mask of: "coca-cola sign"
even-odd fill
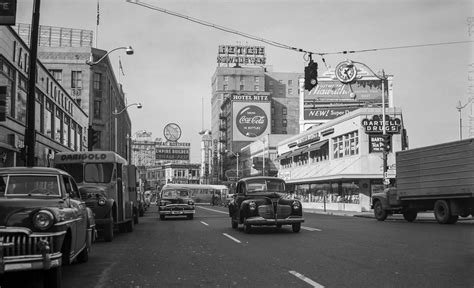
[[[256,137],[262,135],[265,131],[268,125],[268,118],[264,111],[259,106],[250,105],[243,108],[237,113],[236,120],[236,125],[239,131],[244,135],[250,137]]]

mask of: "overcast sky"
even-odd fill
[[[163,127],[172,121],[182,127],[183,135],[179,142],[191,142],[191,162],[199,163],[200,137],[197,133],[203,128],[210,128],[211,78],[217,66],[216,60],[218,45],[239,43],[266,46],[267,65],[272,65],[275,72],[303,72],[305,64],[302,53],[280,48],[197,24],[193,22],[121,0],[100,0],[100,23],[98,27],[98,48],[105,50],[131,45],[136,53],[130,57],[122,49],[110,54],[111,62],[116,64],[115,72],[118,76],[118,58],[120,56],[125,75],[119,77],[129,103],[140,102],[144,105],[141,111],[132,106],[129,111],[132,122],[132,134],[139,130],[152,131],[152,138],[163,137]],[[474,1],[453,0],[367,0],[363,1],[335,0],[246,0],[138,0],[140,2],[263,38],[317,53],[332,53],[347,50],[361,50],[474,40]],[[393,88],[394,104],[402,109],[411,148],[450,141],[459,139],[459,114],[456,108],[459,99],[464,105],[474,93],[474,74],[473,43],[382,50],[347,55],[329,54],[324,57],[331,68],[347,58],[367,64],[372,70],[394,75]],[[97,0],[42,0],[39,24],[96,31]],[[18,4],[17,23],[31,23],[33,0],[19,0]],[[463,111],[463,138],[469,137],[469,117],[472,107],[468,105]],[[321,69],[325,69],[321,57],[317,57]],[[473,86],[469,96],[469,84]]]

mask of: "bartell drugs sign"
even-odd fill
[[[383,119],[382,115],[373,115],[371,119],[366,118],[362,120],[361,124],[365,129],[367,134],[368,133],[383,133],[383,124],[384,124],[382,120]],[[389,133],[396,134],[400,133],[401,125],[401,120],[398,118],[392,118],[388,115],[385,115],[385,129],[386,133]]]

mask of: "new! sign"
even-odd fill
[[[383,124],[384,124],[382,120],[383,117],[380,115],[375,115],[370,119],[363,119],[361,123],[363,127],[364,126],[366,133],[383,133]],[[401,120],[398,118],[391,118],[390,116],[386,115],[385,116],[385,129],[386,133],[396,134],[400,133],[401,125]]]

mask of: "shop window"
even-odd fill
[[[358,131],[356,131],[349,133],[333,138],[333,157],[334,159],[341,158],[345,156],[357,155],[359,154],[359,150]]]
[[[53,120],[53,104],[51,101],[47,100],[46,103],[46,107],[44,115],[44,132],[46,136],[51,138],[53,137],[52,133],[53,125],[52,126]]]
[[[26,123],[26,119],[27,91],[27,81],[25,77],[20,76],[17,93],[15,101],[14,118],[23,123]]]

